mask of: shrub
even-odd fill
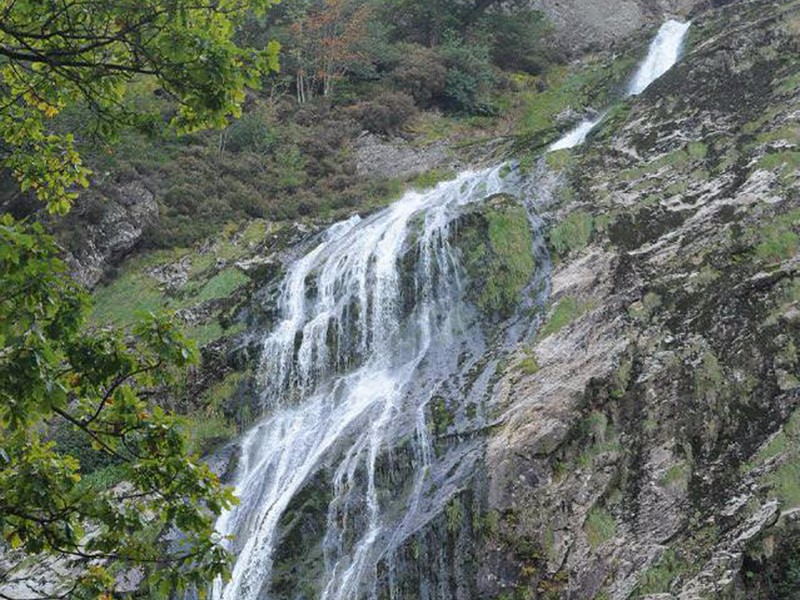
[[[445,90],[447,83],[448,72],[441,56],[437,54],[435,50],[414,44],[401,45],[403,53],[396,68],[391,73],[392,78],[401,91],[411,95],[419,106],[425,108],[432,106],[441,98]]]
[[[459,112],[481,115],[490,115],[496,112],[486,99],[491,88],[496,83],[496,79],[490,58],[488,45],[478,43],[469,43],[454,39],[450,39],[442,47],[442,52],[447,68],[447,78],[444,93],[444,102],[445,108]]]
[[[548,63],[548,57],[541,42],[542,38],[546,35],[548,26],[541,12],[528,9],[524,9],[511,12],[498,11],[484,16],[483,29],[490,32],[492,36],[491,45],[491,57],[495,64],[505,70],[535,74],[542,73]]]
[[[277,137],[264,112],[257,111],[251,113],[247,113],[237,120],[228,128],[227,135],[226,149],[232,152],[237,153],[244,151],[250,151],[259,154],[266,154],[276,145]]]
[[[417,112],[413,98],[407,94],[400,92],[392,92],[382,94],[372,101],[362,103],[356,107],[359,116],[359,120],[364,128],[372,133],[386,134],[397,133]]]

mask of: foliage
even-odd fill
[[[128,87],[135,76],[156,78],[163,93],[175,99],[175,112],[171,122],[183,132],[211,125],[224,125],[229,115],[239,116],[245,88],[257,85],[262,74],[278,69],[276,42],[258,50],[238,48],[232,38],[234,28],[246,11],[264,12],[274,0],[231,0],[199,5],[185,1],[145,0],[137,2],[111,3],[100,0],[69,0],[44,10],[41,2],[19,1],[4,4],[0,21],[0,137],[5,143],[3,163],[12,170],[23,191],[31,189],[51,212],[65,213],[76,196],[75,187],[87,187],[89,172],[77,154],[73,133],[56,134],[51,125],[52,118],[68,106],[86,104],[101,134],[108,135],[139,112],[123,103]]]
[[[399,45],[401,56],[397,65],[391,72],[391,77],[398,88],[412,95],[417,105],[423,108],[428,108],[440,99],[444,93],[447,83],[448,71],[440,54],[435,50],[414,44]]]
[[[472,288],[478,307],[487,314],[505,318],[511,316],[519,302],[522,291],[530,281],[535,268],[535,261],[532,250],[532,235],[524,208],[503,198],[488,202],[480,214],[468,216],[468,224],[459,234],[458,242],[464,256],[464,265],[474,284]]]
[[[559,256],[564,256],[572,252],[581,250],[587,246],[591,239],[594,229],[594,220],[591,214],[581,211],[577,211],[569,214],[566,219],[551,229],[549,233],[549,241],[551,246]]]
[[[451,110],[473,114],[492,114],[497,111],[487,102],[488,93],[496,82],[496,78],[490,58],[488,45],[473,41],[464,41],[452,36],[441,46],[441,54],[447,69],[446,85],[443,94],[444,106]]]
[[[573,297],[568,296],[559,301],[551,311],[548,319],[542,328],[539,333],[539,338],[543,339],[552,334],[557,332],[583,314],[586,310],[586,306],[581,304]]]
[[[373,100],[362,103],[356,107],[359,120],[365,130],[375,133],[384,134],[397,134],[417,112],[413,98],[407,94],[400,92],[387,92],[380,95]]]
[[[192,585],[203,586],[214,577],[227,574],[228,558],[214,531],[214,517],[233,504],[233,497],[206,465],[187,453],[186,441],[174,418],[150,400],[165,395],[181,371],[196,360],[196,352],[168,319],[149,317],[133,325],[131,337],[113,329],[84,330],[88,299],[66,274],[64,263],[54,258],[55,246],[38,225],[23,226],[6,215],[0,218],[0,373],[0,526],[4,540],[29,555],[39,553],[74,556],[82,560],[88,569],[74,580],[64,595],[70,597],[114,591],[109,564],[140,564],[147,570],[150,584],[166,594]],[[105,462],[112,463],[126,486],[92,487],[90,493],[81,484],[81,474]],[[68,448],[46,437],[49,423],[60,429],[73,428],[91,447],[71,441]],[[170,549],[153,542],[152,532],[182,531],[182,544]],[[98,455],[98,461],[89,460],[92,451]]]
[[[291,26],[291,33],[293,41],[292,55],[297,65],[296,74],[296,86],[297,98],[300,103],[309,101],[317,94],[327,97],[332,93],[336,82],[342,79],[361,55],[360,45],[367,34],[367,25],[372,10],[369,5],[349,0],[323,0],[308,8],[297,6],[296,19]]]
[[[583,527],[592,548],[596,548],[604,542],[613,537],[616,531],[616,523],[612,515],[608,511],[601,507],[595,506],[589,512]]]

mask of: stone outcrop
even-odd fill
[[[542,11],[553,28],[552,39],[560,49],[570,55],[578,55],[587,51],[613,48],[626,39],[639,33],[645,28],[652,27],[670,17],[690,17],[701,8],[707,8],[715,3],[709,0],[620,0],[612,3],[602,0],[530,0],[530,7]]]
[[[93,288],[99,282],[110,267],[136,247],[141,238],[146,226],[158,218],[159,209],[154,194],[140,182],[134,181],[113,187],[105,198],[101,208],[102,213],[96,223],[83,222],[79,224],[85,228],[80,249],[66,257],[74,278],[80,283],[89,288]]]
[[[503,424],[487,441],[487,510],[500,522],[494,533],[483,538],[478,580],[484,597],[639,598],[771,598],[778,588],[789,596],[800,588],[788,565],[796,564],[798,484],[797,411],[800,406],[798,292],[800,206],[798,104],[800,97],[798,51],[800,44],[800,5],[795,2],[756,2],[720,10],[697,20],[694,46],[681,63],[643,96],[623,104],[566,169],[571,201],[558,206],[552,215],[556,224],[573,214],[591,222],[594,233],[588,246],[578,242],[565,251],[553,275],[552,320],[566,299],[574,309],[570,321],[551,333],[546,330],[522,356],[534,355],[537,372],[525,374],[511,368],[491,401]]]

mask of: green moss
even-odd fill
[[[440,397],[433,399],[430,404],[431,420],[431,425],[434,434],[438,436],[446,433],[455,421],[455,417],[453,413],[448,407],[444,399]]]
[[[800,170],[800,152],[794,151],[779,151],[764,155],[758,162],[758,167],[764,169],[778,172],[784,174],[789,174],[794,177],[798,176],[796,171]]]
[[[198,303],[229,296],[235,291],[249,280],[247,276],[238,269],[234,267],[228,267],[220,272],[209,280],[200,290],[196,299]]]
[[[672,549],[668,549],[662,556],[658,563],[644,572],[634,593],[634,597],[643,597],[650,594],[668,593],[671,590],[672,584],[677,578],[689,570],[689,564]]]
[[[565,149],[547,153],[545,157],[547,164],[552,170],[559,171],[563,171],[571,164],[573,156],[572,152],[568,149]]]
[[[557,332],[570,323],[582,315],[586,311],[587,306],[578,302],[574,297],[565,297],[557,303],[551,311],[547,321],[539,333],[540,339],[544,339],[550,335]]]
[[[764,225],[758,232],[759,242],[754,249],[758,258],[768,262],[779,262],[790,258],[796,255],[800,249],[800,238],[795,230],[800,226],[800,210],[795,210],[779,216]]]
[[[594,229],[594,219],[592,215],[582,211],[577,211],[572,213],[563,221],[551,229],[549,235],[550,244],[554,251],[560,256],[564,256],[572,252],[580,250],[586,247],[590,242]]]
[[[689,465],[685,462],[681,462],[670,467],[661,479],[661,485],[675,490],[686,491],[688,484],[691,471]]]
[[[631,305],[628,312],[631,317],[637,319],[649,319],[658,307],[660,307],[662,302],[661,296],[654,292],[649,292],[640,300]]]
[[[708,154],[708,146],[701,142],[691,142],[688,146],[688,152],[690,157],[695,160],[701,160],[706,158]]]
[[[540,368],[536,359],[535,355],[530,351],[519,363],[519,368],[523,374],[530,376],[536,374]]]
[[[616,532],[616,523],[614,518],[608,511],[601,507],[593,507],[589,512],[584,526],[584,530],[588,538],[591,547],[596,548],[606,541],[612,538]]]
[[[714,395],[718,393],[723,385],[724,378],[722,368],[717,358],[712,351],[708,351],[702,357],[700,363],[695,372],[694,382],[695,386],[695,397],[700,398],[710,395]]]
[[[478,213],[459,234],[458,242],[463,254],[465,268],[474,284],[472,293],[477,305],[484,313],[505,318],[512,314],[519,303],[522,291],[532,278],[536,266],[532,251],[533,238],[524,208],[508,201],[499,200],[479,209]]]
[[[442,182],[455,179],[456,175],[455,171],[449,170],[432,169],[418,175],[410,181],[411,188],[422,189],[432,188]]]
[[[448,530],[451,534],[455,534],[461,529],[465,514],[463,506],[458,498],[454,498],[446,507],[445,510]]]

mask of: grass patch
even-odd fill
[[[613,517],[608,511],[601,507],[593,507],[589,512],[584,526],[584,530],[588,538],[591,547],[596,548],[606,541],[612,538],[616,532],[616,523]]]
[[[800,226],[800,210],[795,210],[777,217],[763,226],[758,233],[759,241],[755,248],[756,257],[768,262],[778,262],[789,259],[797,254],[800,249],[800,238],[794,230]]]
[[[691,472],[689,465],[685,462],[681,462],[670,467],[661,479],[661,486],[678,491],[686,491],[688,488],[689,479]]]
[[[791,508],[800,506],[800,457],[795,456],[792,460],[780,466],[772,477],[774,488],[781,503],[784,508]]]
[[[124,269],[120,276],[107,285],[98,288],[95,293],[91,319],[94,323],[103,324],[129,325],[136,321],[140,314],[159,311],[167,307],[168,301],[158,287],[158,282],[141,269],[139,261],[134,261]]]
[[[672,549],[668,549],[662,556],[656,565],[646,570],[641,577],[634,593],[634,597],[643,597],[651,594],[668,593],[672,587],[672,583],[682,574],[689,570],[689,564]]]
[[[549,235],[549,242],[554,251],[560,256],[565,256],[575,251],[581,250],[589,244],[594,231],[594,219],[592,215],[582,211],[577,211],[572,213],[563,221],[551,229]]]
[[[472,280],[476,304],[484,313],[496,315],[505,318],[512,314],[519,303],[522,291],[532,278],[536,266],[532,251],[533,239],[525,209],[508,198],[501,198],[479,208],[477,213],[467,217],[467,224],[459,233],[458,242],[463,254],[465,267]]]
[[[518,365],[520,370],[523,374],[528,376],[536,374],[540,369],[534,353],[530,351],[526,353],[526,357],[522,359]]]
[[[543,339],[557,332],[582,315],[586,311],[586,306],[580,303],[574,297],[565,297],[554,306],[547,321],[539,333],[539,338]]]
[[[198,303],[229,296],[249,280],[247,276],[238,269],[234,267],[228,267],[220,272],[209,280],[201,289],[196,299]]]

